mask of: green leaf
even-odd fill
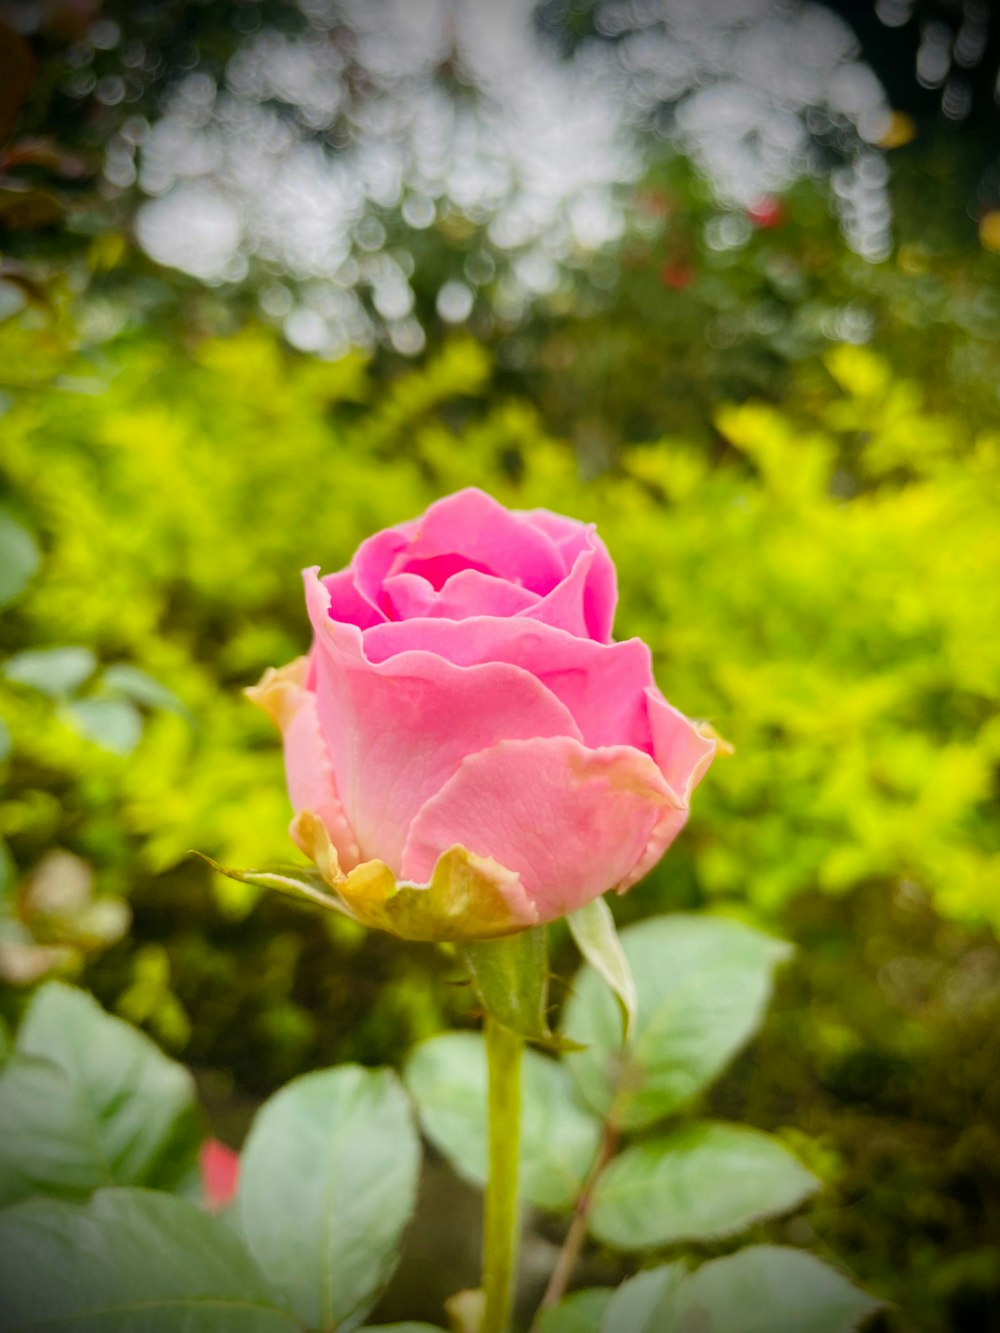
[[[602,1325],[602,1318],[613,1295],[610,1288],[588,1288],[576,1291],[565,1297],[555,1306],[542,1311],[533,1325],[532,1333],[598,1333]],[[619,1333],[626,1333],[624,1328]]]
[[[296,1319],[277,1307],[232,1227],[185,1200],[144,1190],[102,1189],[85,1207],[52,1200],[35,1200],[0,1211],[0,1287],[4,1333],[43,1329],[50,1333],[214,1333],[302,1333]]]
[[[668,1294],[656,1312],[655,1333],[687,1333],[695,1328],[700,1333],[851,1333],[882,1304],[853,1285],[844,1275],[807,1253],[789,1248],[764,1245],[749,1248],[703,1265]]]
[[[596,1186],[590,1218],[591,1231],[598,1239],[617,1248],[635,1250],[669,1245],[681,1241],[709,1241],[737,1233],[757,1220],[792,1210],[819,1187],[819,1182],[775,1137],[740,1126],[717,1123],[697,1123],[684,1126],[663,1138],[628,1148],[608,1166]]]
[[[238,1211],[249,1248],[274,1288],[310,1329],[327,1329],[364,1318],[394,1268],[400,1238],[415,1204],[421,1150],[406,1096],[392,1072],[344,1066],[303,1076],[276,1093],[258,1113],[242,1154]]]
[[[133,704],[123,699],[93,699],[73,700],[68,706],[68,712],[74,725],[88,739],[116,754],[128,755],[137,747],[142,735],[143,721],[141,715]]]
[[[18,599],[36,572],[40,562],[40,553],[34,535],[6,509],[0,506],[0,607],[10,605]]]
[[[88,648],[80,646],[67,646],[23,651],[8,658],[2,668],[4,676],[12,682],[32,688],[54,697],[62,697],[70,694],[88,679],[96,668],[96,658]]]
[[[117,663],[109,666],[102,672],[101,683],[104,687],[125,695],[136,703],[188,717],[188,710],[175,694],[146,672],[128,663]]]
[[[565,1032],[584,1048],[566,1057],[584,1099],[603,1117],[612,1112],[616,1122],[628,1131],[645,1127],[677,1111],[710,1083],[757,1029],[768,1003],[774,967],[790,954],[787,945],[731,919],[674,914],[645,921],[622,932],[621,942],[635,979],[638,997],[637,1019],[626,1050],[622,1053],[618,1007],[600,977],[588,967],[574,978],[562,1025]]]
[[[542,925],[505,938],[470,943],[464,946],[463,952],[484,1007],[497,1023],[527,1040],[546,1042],[552,1040],[547,1018],[548,966],[546,928]]]
[[[636,1017],[637,999],[635,983],[626,957],[617,934],[613,915],[605,899],[599,896],[566,918],[575,942],[585,960],[602,979],[618,1000],[622,1011],[623,1039],[627,1040]]]
[[[9,756],[12,748],[12,742],[9,729],[1,717],[0,719],[0,763],[4,762]]]
[[[557,1210],[571,1208],[598,1150],[602,1126],[574,1101],[570,1078],[561,1064],[530,1049],[525,1050],[522,1071],[522,1110],[520,1148],[520,1187],[523,1197],[535,1206]],[[405,1073],[406,1085],[417,1103],[423,1130],[462,1178],[482,1188],[487,1177],[487,1065],[484,1038],[474,1033],[449,1033],[423,1042],[410,1056]]]
[[[52,1062],[15,1052],[0,1075],[0,1207],[42,1194],[83,1202],[98,1188],[113,1181],[91,1129],[89,1117],[79,1105],[67,1074]]]
[[[149,1039],[124,1022],[103,1012],[90,995],[58,982],[49,982],[35,994],[18,1034],[15,1055],[0,1078],[4,1090],[0,1103],[5,1132],[0,1135],[0,1192],[7,1203],[33,1189],[77,1198],[105,1185],[141,1185],[168,1190],[182,1188],[196,1169],[201,1127],[192,1078],[184,1068],[165,1057]]]
[[[600,1333],[660,1333],[659,1326],[653,1323],[654,1317],[667,1296],[683,1278],[687,1267],[681,1262],[674,1262],[643,1271],[622,1283],[613,1294],[606,1307],[600,1328]]]

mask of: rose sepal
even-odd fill
[[[208,864],[215,872],[225,877],[256,887],[269,889],[325,909],[335,911],[357,920],[342,900],[329,892],[326,882],[316,869],[308,866],[280,864],[256,868],[237,868],[223,866],[208,855],[196,849],[190,849],[189,854],[197,857]]]
[[[549,976],[547,927],[542,924],[505,938],[465,942],[460,951],[487,1016],[520,1038],[555,1052],[564,1052],[582,1049],[579,1044],[551,1030],[548,1021],[548,990]]]
[[[630,966],[619,939],[611,910],[603,897],[598,897],[568,915],[566,919],[575,943],[587,964],[599,975],[615,996],[621,1010],[623,1031],[623,1043],[627,1043],[636,1016],[638,1003],[636,988]]]
[[[195,852],[219,873],[245,883],[281,892],[325,909],[338,911],[360,924],[414,941],[463,943],[470,940],[491,941],[523,932],[537,921],[524,894],[518,876],[490,858],[481,857],[456,844],[439,856],[428,884],[416,884],[399,880],[382,860],[364,861],[345,874],[323,821],[311,811],[301,811],[291,823],[291,836],[313,865],[239,869],[221,866],[209,857]]]
[[[505,939],[473,941],[464,944],[462,954],[487,1014],[503,1027],[526,1040],[548,1042],[553,1038],[547,1019],[549,969],[546,927],[538,926]]]
[[[337,852],[321,819],[310,811],[302,811],[293,819],[289,832],[298,846],[314,863],[327,884],[337,893],[351,915],[364,924],[415,941],[460,943],[470,939],[489,940],[516,934],[537,921],[517,875],[491,858],[479,856],[456,844],[440,855],[426,885],[399,880],[382,860],[364,861],[346,874],[340,869]]]

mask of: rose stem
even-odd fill
[[[619,1130],[612,1120],[607,1120],[598,1153],[576,1201],[573,1218],[541,1302],[540,1309],[545,1309],[556,1305],[562,1298],[582,1250],[586,1235],[590,1208],[596,1183],[601,1174],[616,1152]]]
[[[484,1023],[489,1077],[489,1173],[485,1202],[483,1261],[483,1280],[485,1307],[481,1333],[506,1333],[510,1321],[519,1238],[518,1183],[521,1100],[521,1060],[523,1040],[487,1015]]]

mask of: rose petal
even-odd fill
[[[585,618],[591,637],[599,641],[610,641],[617,602],[617,579],[615,567],[605,546],[594,533],[593,540],[595,545],[593,559],[587,566],[584,599]]]
[[[564,557],[566,568],[570,568],[577,554],[588,546],[587,535],[595,531],[595,525],[586,523],[544,508],[539,508],[520,512],[537,530],[545,533]]]
[[[475,488],[469,488],[435,502],[416,523],[404,554],[387,573],[419,572],[422,563],[436,558],[461,556],[463,564],[448,571],[456,574],[460,568],[477,568],[482,572],[494,573],[540,594],[550,591],[565,575],[568,569],[551,539],[521,515],[507,509],[489,495]]]
[[[506,580],[467,568],[449,577],[439,591],[435,590],[425,578],[412,572],[391,576],[384,581],[384,592],[394,612],[389,618],[400,621],[423,617],[463,620],[468,617],[486,615],[508,617],[541,603],[539,595]]]
[[[427,799],[449,779],[465,756],[508,737],[563,736],[579,739],[581,734],[569,710],[533,676],[519,667],[499,661],[463,669],[429,652],[405,651],[381,663],[369,660],[361,631],[328,618],[328,595],[315,570],[305,571],[307,601],[315,635],[319,722],[329,750],[337,785],[364,859],[378,857],[398,872],[409,824]]]
[[[502,619],[486,616],[457,621],[428,618],[375,626],[364,635],[365,652],[372,662],[385,662],[402,651],[415,650],[430,653],[463,668],[491,662],[508,663],[531,673],[571,711],[586,746],[627,745],[652,754],[652,738],[648,721],[646,690],[653,685],[650,651],[639,639],[609,644],[583,639],[544,623],[531,623],[524,618]]]
[[[594,525],[581,523],[546,510],[534,510],[525,512],[525,517],[556,544],[569,572],[567,578],[553,590],[539,608],[525,614],[602,642],[610,641],[617,600],[617,582],[614,564]]]
[[[652,759],[630,747],[620,746],[591,750],[571,738],[504,740],[489,749],[469,755],[443,789],[426,803],[414,822],[403,855],[403,874],[416,880],[426,878],[442,851],[457,843],[482,856],[494,858],[518,875],[542,922],[564,916],[609,889],[630,881],[658,826],[668,823],[675,833],[686,817]]]
[[[329,753],[320,729],[316,696],[306,685],[312,670],[309,660],[303,656],[283,668],[267,671],[259,684],[246,690],[246,695],[269,715],[282,732],[287,784],[291,803],[295,811],[306,809],[314,811],[323,822],[343,864],[349,869],[359,861],[358,843],[340,801]]]
[[[363,541],[352,559],[349,570],[341,572],[349,576],[359,596],[372,607],[378,609],[380,620],[387,614],[382,602],[382,592],[384,581],[395,563],[408,546],[415,524],[411,521],[382,531]],[[337,619],[336,608],[331,605],[331,610]]]
[[[596,549],[588,549],[578,555],[569,574],[536,605],[520,613],[526,618],[539,620],[580,637],[603,643],[610,642],[617,595],[614,571],[605,552],[604,559]]]
[[[357,625],[361,630],[376,624],[383,623],[387,618],[385,612],[358,591],[352,571],[348,569],[323,577],[323,582],[330,596],[330,615],[338,621]]]
[[[656,686],[652,685],[646,691],[648,717],[652,740],[652,754],[666,781],[684,803],[689,802],[691,794],[709,768],[718,748],[717,741],[697,728],[694,723],[670,704]]]
[[[652,733],[654,758],[669,788],[674,792],[683,808],[678,819],[677,812],[666,811],[651,833],[649,841],[637,864],[618,888],[622,892],[643,877],[659,860],[685,823],[691,794],[709,768],[717,749],[716,741],[699,733],[693,723],[669,704],[655,686],[647,691],[649,721]]]

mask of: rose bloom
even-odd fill
[[[610,636],[617,595],[614,565],[593,527],[543,510],[511,512],[480,490],[468,489],[436,502],[421,516],[363,541],[348,568],[321,578],[316,568],[305,571],[306,599],[314,636],[310,655],[267,675],[249,694],[275,719],[283,733],[294,842],[313,860],[341,906],[362,922],[414,939],[477,939],[503,935],[571,913],[608,889],[626,890],[655,864],[686,822],[691,793],[711,763],[716,743],[667,702],[652,679],[650,651],[638,638],[615,643]]]

